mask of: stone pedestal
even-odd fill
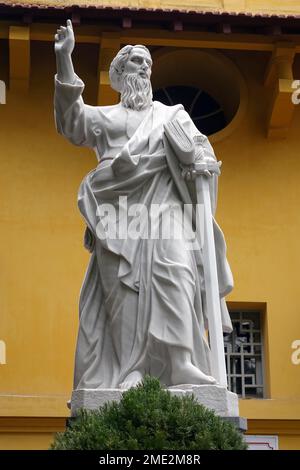
[[[194,395],[198,402],[208,408],[213,410],[218,416],[225,417],[239,417],[238,397],[237,394],[230,392],[225,387],[218,385],[180,385],[182,386],[171,387],[168,389],[172,394],[176,394],[177,396]]]
[[[92,410],[96,409],[102,406],[109,401],[120,401],[122,394],[126,390],[120,389],[79,389],[73,391],[70,405],[71,411],[71,417],[76,416],[78,410],[81,408]]]
[[[179,396],[194,395],[198,402],[211,409],[218,415],[225,418],[239,418],[238,395],[228,391],[225,387],[217,385],[181,385],[168,388],[171,394]],[[125,390],[121,389],[79,389],[72,392],[71,407],[71,415],[76,416],[78,409],[83,408],[91,410],[96,409],[103,405],[105,402],[114,400],[118,402],[121,398],[122,394]]]

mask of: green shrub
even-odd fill
[[[142,384],[125,392],[120,402],[109,402],[97,410],[93,411],[81,410],[78,416],[65,432],[57,434],[51,449],[56,450],[155,450],[200,450],[209,449],[214,450],[247,449],[241,434],[232,424],[221,419],[210,410],[201,405],[191,396],[177,397],[162,389],[159,380],[146,376]]]

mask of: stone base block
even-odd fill
[[[245,433],[248,429],[248,427],[247,418],[243,417],[222,417],[223,420],[229,422],[235,426],[240,432]]]
[[[71,416],[76,416],[78,410],[81,408],[92,410],[96,409],[102,406],[109,401],[120,401],[122,394],[125,390],[121,389],[80,389],[72,391],[71,406]]]
[[[179,396],[188,395],[194,395],[198,402],[210,409],[214,410],[217,415],[223,417],[238,417],[239,413],[238,398],[237,394],[228,391],[227,388],[219,385],[180,385],[175,387],[171,387],[167,390]]]
[[[198,402],[215,411],[216,414],[222,417],[239,417],[238,396],[234,393],[230,392],[224,387],[217,385],[180,385],[167,388],[171,393],[178,396],[190,395],[194,395]],[[98,408],[108,401],[119,401],[125,389],[79,389],[73,391],[71,402],[71,415],[76,416],[78,409],[83,408],[91,410]]]

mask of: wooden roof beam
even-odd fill
[[[183,31],[184,27],[183,29],[183,22],[179,19],[177,19],[172,22],[172,27],[173,31],[178,32],[179,32]]]
[[[130,17],[123,17],[122,22],[122,28],[125,29],[131,29],[132,27],[132,18]]]
[[[118,103],[119,98],[119,94],[114,90],[110,87],[109,71],[110,65],[119,50],[120,50],[121,42],[120,34],[117,32],[105,32],[107,33],[102,33],[101,42],[99,50],[98,75],[98,91],[97,104],[103,106],[110,105]]]
[[[294,92],[293,84],[294,80],[293,73],[293,64],[296,52],[296,48],[293,43],[283,42],[276,43],[265,74],[264,83],[269,93],[269,103],[267,115],[267,137],[274,139],[281,139],[286,137],[292,121],[295,106],[292,100],[292,96]]]
[[[232,32],[231,24],[227,23],[218,23],[217,28],[217,32],[225,34],[231,34]]]
[[[76,26],[80,25],[81,23],[81,16],[79,12],[75,11],[73,11],[71,15],[71,20],[73,25]]]

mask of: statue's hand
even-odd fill
[[[208,159],[206,160],[202,160],[201,162],[197,162],[191,165],[181,165],[182,171],[181,173],[183,178],[187,181],[191,181],[195,179],[198,175],[212,176],[213,174],[220,175],[220,169],[222,162],[220,161],[218,162],[214,160]]]
[[[196,172],[194,166],[195,165],[181,165],[181,176],[187,181],[191,181],[195,179],[196,177]]]
[[[67,20],[67,26],[61,26],[57,30],[57,34],[55,34],[55,53],[71,54],[73,51],[75,45],[75,41],[73,29],[71,20]]]
[[[215,173],[218,177],[221,173],[220,168],[222,164],[222,161],[217,161],[213,159],[209,158],[205,159],[201,161],[197,161],[194,165],[197,176],[203,174],[207,176],[211,176]]]

